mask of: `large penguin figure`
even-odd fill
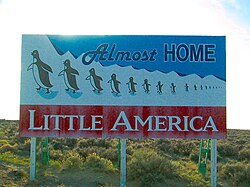
[[[47,64],[42,61],[39,56],[39,52],[36,50],[34,50],[31,54],[33,57],[33,63],[28,66],[27,71],[32,70],[33,76],[35,81],[39,87],[36,89],[39,90],[42,88],[43,88],[47,89],[46,93],[50,93],[49,89],[53,87],[54,86],[50,83],[49,74],[49,73],[53,73],[52,68]]]
[[[121,82],[116,79],[116,74],[113,73],[111,76],[111,79],[107,82],[110,83],[111,89],[113,94],[114,92],[116,95],[116,96],[120,93],[119,88],[119,84],[121,84]]]
[[[144,89],[145,93],[149,93],[149,87],[152,85],[148,83],[148,79],[145,79],[144,82],[144,84],[142,85]]]
[[[138,84],[136,83],[135,83],[133,77],[130,77],[129,80],[129,82],[125,84],[127,84],[129,89],[129,93],[134,94],[135,94],[136,90],[135,84],[136,85]]]
[[[64,61],[64,70],[61,71],[58,75],[58,76],[62,76],[63,74],[64,78],[64,81],[67,88],[68,89],[64,89],[67,91],[72,90],[74,94],[77,91],[75,90],[79,90],[79,88],[77,84],[76,75],[79,75],[79,73],[76,69],[72,68],[70,64],[70,59],[69,61],[68,59]]]
[[[91,85],[94,89],[93,91],[96,92],[96,90],[99,94],[103,89],[101,86],[101,81],[103,81],[102,77],[101,77],[97,75],[96,76],[95,70],[96,69],[92,68],[89,70],[90,74],[90,75],[86,77],[86,80],[89,80]]]

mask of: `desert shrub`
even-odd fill
[[[10,171],[8,171],[8,176],[15,180],[27,179],[28,177],[28,175],[26,171],[22,169],[10,169]]]
[[[92,145],[87,141],[85,140],[87,139],[81,139],[83,140],[79,140],[77,144],[77,147],[82,149],[83,148],[84,148]]]
[[[250,180],[250,163],[239,162],[231,163],[233,162],[229,163],[228,163],[223,166],[222,167],[222,177],[226,180],[231,180],[234,185],[238,185],[245,182],[249,182]]]
[[[196,162],[194,163],[198,163],[199,159],[199,153],[197,150],[196,152],[192,151],[194,152],[190,153],[189,157],[191,161]]]
[[[54,160],[61,161],[62,162],[64,158],[64,155],[62,151],[58,150],[56,150],[50,149],[49,155],[51,160],[52,159]]]
[[[164,182],[164,179],[173,179],[177,177],[177,168],[171,161],[167,160],[152,149],[147,149],[143,148],[143,149],[136,150],[133,154],[130,161],[128,163],[128,177],[132,179],[133,180],[139,180],[142,186],[150,186],[159,182]]]
[[[53,141],[51,144],[55,150],[63,150],[64,148],[63,143],[58,141]]]
[[[220,156],[225,157],[236,157],[238,156],[239,148],[236,146],[231,146],[233,145],[226,143],[222,143],[224,144],[218,144],[218,152]]]
[[[110,145],[109,140],[105,139],[79,139],[77,145],[77,147],[82,148],[88,147],[90,146],[103,147],[107,148],[111,146],[111,143]]]
[[[8,152],[0,153],[0,161],[5,161],[12,164],[16,164],[28,166],[29,164],[29,160],[28,158],[24,158],[20,157],[13,152],[11,151],[6,151]]]
[[[189,156],[192,151],[194,150],[195,146],[193,142],[186,142],[178,141],[174,144],[176,145],[172,147],[174,153],[178,155],[178,154],[186,156]]]
[[[159,139],[157,142],[157,148],[164,152],[165,153],[172,155],[187,156],[189,156],[193,151],[197,149],[198,145],[196,145],[193,141],[187,140],[188,141],[180,140],[174,140],[176,139],[171,140],[167,140]]]
[[[71,149],[73,149],[77,144],[77,139],[73,138],[66,138],[65,141],[65,145],[69,147]]]
[[[21,156],[29,156],[30,154],[30,139],[26,138],[25,139],[24,143],[18,143],[18,147],[17,145],[16,148],[14,151],[15,153]]]
[[[8,141],[6,140],[1,140],[0,138],[0,147],[5,144],[8,144]]]
[[[106,149],[98,154],[100,155],[100,156],[107,159],[112,161],[113,163],[118,161],[118,149],[111,148],[107,148],[109,149]]]
[[[63,161],[63,168],[66,169],[71,169],[82,168],[84,160],[83,159],[77,152],[69,151],[65,154],[65,157]]]
[[[103,158],[102,158],[98,155],[95,153],[91,153],[93,154],[89,154],[86,158],[86,160],[84,164],[84,168],[89,169],[93,169],[97,171],[108,172],[115,172],[116,170],[113,165],[111,161],[107,159]]]
[[[14,150],[16,146],[13,146],[7,143],[7,144],[2,145],[0,148],[0,153],[6,152],[11,151],[9,152],[13,152],[13,150]]]
[[[245,148],[240,151],[239,152],[239,160],[244,161],[242,160],[250,161],[250,148]]]
[[[95,153],[100,156],[104,155],[103,154],[103,152],[107,151],[106,150],[105,148],[93,146],[89,146],[87,147],[83,148],[85,149],[76,148],[75,150],[84,158],[85,158],[89,155]]]

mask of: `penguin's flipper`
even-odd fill
[[[79,75],[79,72],[75,69],[72,68],[70,73],[72,74]]]
[[[97,75],[97,79],[103,81],[102,77],[98,76]]]
[[[44,63],[43,62],[42,67],[43,69],[49,72],[53,73],[52,68],[48,65]]]
[[[27,71],[28,71],[32,69],[33,69],[33,67],[34,63],[32,63],[28,66]]]
[[[90,80],[91,75],[90,77],[90,75],[86,77],[85,80]]]
[[[64,71],[66,70],[61,70],[63,71],[59,72],[58,76],[60,76],[64,75]]]
[[[111,83],[111,80],[110,80],[106,83]]]

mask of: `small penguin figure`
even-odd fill
[[[125,84],[127,84],[129,89],[129,93],[134,94],[135,94],[136,90],[135,84],[136,85],[138,84],[134,82],[133,77],[130,77],[129,80],[130,81]]]
[[[173,94],[176,93],[176,85],[173,83],[171,83],[171,87],[170,85],[171,91]]]
[[[77,84],[76,77],[76,75],[79,75],[79,73],[76,69],[72,68],[70,64],[70,60],[66,59],[64,62],[64,68],[58,75],[58,76],[62,76],[63,74],[64,78],[64,82],[67,88],[65,90],[67,91],[72,90],[74,94],[77,91],[75,90],[79,90],[79,88]]]
[[[106,83],[110,83],[111,89],[113,94],[114,92],[116,95],[116,96],[120,93],[119,88],[119,84],[121,84],[121,82],[116,79],[116,74],[113,73],[111,76],[111,79]]]
[[[89,70],[90,74],[90,75],[86,77],[86,80],[89,80],[91,85],[94,89],[93,91],[96,92],[96,90],[99,94],[103,89],[101,86],[101,81],[103,81],[102,77],[101,77],[97,75],[96,76],[95,70],[96,69],[92,68]]]
[[[187,83],[185,85],[185,91],[189,92],[187,91],[189,91],[189,87]]]
[[[46,93],[50,93],[49,89],[53,87],[54,86],[50,83],[49,74],[49,73],[53,73],[52,68],[47,64],[42,61],[39,56],[39,52],[36,50],[34,50],[31,54],[33,57],[33,63],[28,66],[27,71],[32,70],[33,76],[35,81],[39,87],[36,89],[39,90],[42,88],[43,88],[47,89]]]
[[[156,88],[157,86],[157,92],[158,94],[162,94],[162,90],[163,84],[161,84],[161,81],[158,81]]]
[[[198,87],[197,89],[197,85],[194,85],[194,88],[197,92]]]
[[[149,87],[152,85],[148,83],[148,79],[145,79],[144,82],[144,84],[142,85],[144,89],[145,93],[149,93]]]

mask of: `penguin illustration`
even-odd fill
[[[64,70],[61,71],[58,75],[58,76],[62,76],[62,75],[64,76],[64,80],[65,84],[67,87],[66,91],[72,90],[74,94],[77,91],[75,90],[79,90],[79,88],[77,84],[76,77],[76,75],[79,75],[79,73],[76,69],[72,68],[70,64],[70,60],[66,59],[64,62]]]
[[[195,86],[194,84],[194,89],[197,90],[198,89],[196,84]]]
[[[136,90],[135,84],[136,85],[138,84],[134,82],[133,77],[130,77],[129,80],[130,81],[125,84],[127,84],[129,89],[129,93],[134,94],[135,94]]]
[[[119,84],[121,84],[121,82],[116,79],[116,74],[113,73],[111,76],[111,79],[106,83],[110,83],[111,89],[113,94],[114,92],[117,96],[120,92],[119,89]]]
[[[33,63],[28,66],[27,71],[32,70],[33,76],[35,81],[39,87],[36,89],[39,90],[42,88],[43,88],[47,89],[46,93],[50,93],[49,89],[53,87],[54,86],[50,83],[49,74],[49,73],[53,73],[52,68],[47,64],[42,61],[39,56],[39,52],[36,50],[34,50],[31,54],[33,57]]]
[[[142,85],[144,89],[145,93],[149,93],[149,87],[152,85],[148,83],[148,79],[145,79],[144,82],[144,84]]]
[[[185,91],[189,92],[187,91],[189,91],[189,87],[187,83],[185,85]]]
[[[158,81],[157,86],[156,84],[157,89],[157,93],[160,94],[162,94],[162,90],[163,84],[161,84],[161,81]]]
[[[176,93],[176,85],[173,83],[171,83],[171,87],[170,85],[171,91],[172,93]]]
[[[92,68],[89,70],[90,74],[90,75],[86,77],[86,80],[89,80],[91,85],[94,89],[93,91],[95,92],[96,90],[99,94],[103,89],[101,86],[101,81],[103,81],[102,77],[101,77],[97,75],[96,76],[95,70],[96,69]]]

